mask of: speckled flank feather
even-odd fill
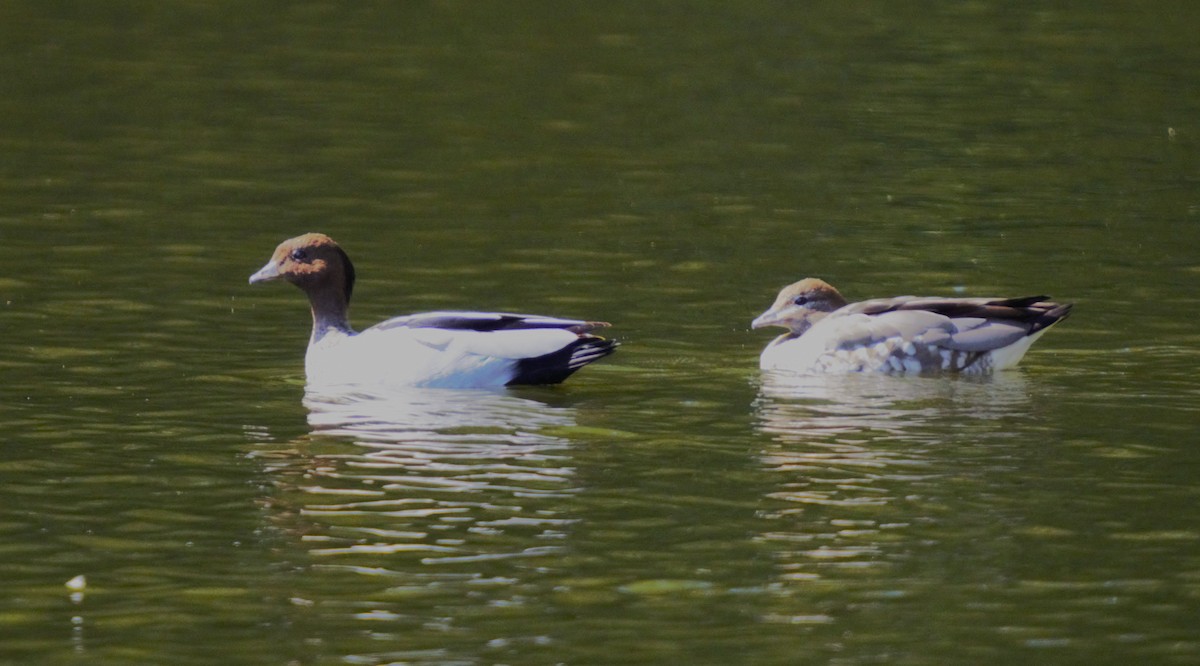
[[[959,372],[975,369],[981,371],[989,369],[985,353],[946,349],[920,342],[916,343],[898,338],[890,338],[873,344],[863,345],[842,345],[817,357],[812,366],[813,370],[824,373],[861,372],[867,371],[897,373],[916,373],[934,371]]]
[[[1072,305],[1052,302],[1041,296],[1008,299],[895,297],[847,304],[837,291],[823,281],[810,278],[784,288],[772,308],[755,320],[754,327],[777,326],[788,328],[790,332],[774,340],[762,353],[760,367],[815,373],[877,372],[894,373],[923,373],[936,372],[982,374],[1016,365],[1033,342],[1049,327],[1068,316]]]

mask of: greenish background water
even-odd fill
[[[438,3],[5,2],[0,8],[0,654],[2,663],[559,664],[1195,663],[1200,660],[1199,364],[1193,313],[1200,303],[1200,6],[1188,2],[1004,3]],[[491,393],[426,392],[353,407],[303,402],[302,362],[309,314],[294,288],[244,284],[282,238],[316,229],[338,238],[359,266],[355,322],[433,308],[505,309],[611,320],[623,349],[560,387]],[[755,358],[771,335],[747,327],[785,282],[822,275],[854,299],[905,293],[1048,294],[1078,303],[1074,317],[1039,341],[1018,372],[983,380],[865,377],[784,383],[760,379]],[[63,584],[80,574],[88,584],[76,594]]]

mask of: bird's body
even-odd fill
[[[445,311],[395,317],[357,333],[350,327],[347,314],[356,273],[346,253],[330,238],[321,234],[307,234],[281,243],[266,266],[250,278],[251,283],[283,278],[304,290],[309,297],[313,318],[313,328],[305,358],[306,379],[310,387],[365,386],[407,386],[461,388],[487,388],[523,384],[551,384],[561,382],[579,368],[615,351],[616,343],[588,332],[607,323],[507,313]]]
[[[760,368],[805,373],[838,373],[855,372],[983,374],[1015,366],[1038,337],[1069,314],[1072,305],[1055,303],[1044,296],[1017,298],[950,298],[905,296],[847,303],[838,291],[820,279],[808,278],[784,288],[771,308],[753,321],[752,327],[781,326],[790,330],[770,343],[760,356]]]

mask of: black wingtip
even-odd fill
[[[615,341],[597,336],[583,335],[572,343],[550,354],[518,361],[514,378],[508,382],[508,386],[519,385],[541,385],[561,383],[580,368],[613,353],[620,344]]]
[[[1063,303],[1045,302],[1047,307],[1044,311],[1040,312],[1030,332],[1031,334],[1054,325],[1070,316],[1074,303]]]

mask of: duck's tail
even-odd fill
[[[537,357],[521,359],[517,362],[514,377],[506,385],[533,385],[556,384],[563,381],[580,368],[613,353],[619,345],[616,341],[597,336],[585,334],[566,346],[554,352]]]

